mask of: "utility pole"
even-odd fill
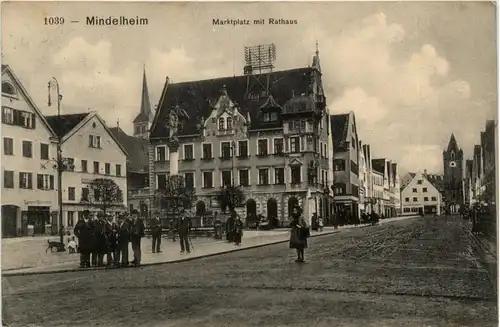
[[[64,160],[62,157],[62,149],[61,145],[62,135],[57,135],[57,152],[56,165],[58,176],[58,191],[59,227],[59,231],[63,226],[63,212],[62,189],[62,174],[66,167]],[[58,125],[61,126],[61,118],[60,107],[61,101],[63,97],[60,91],[59,84],[56,78],[52,77],[48,84],[48,104],[49,108],[52,105],[50,96],[51,86],[55,86],[57,94],[57,107]],[[64,236],[60,235],[60,240],[62,244],[63,241],[63,237]]]

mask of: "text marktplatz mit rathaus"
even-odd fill
[[[247,20],[249,19],[213,19],[212,24],[215,25],[230,25],[234,26],[241,25],[266,25],[266,19]],[[267,24],[271,25],[294,25],[298,24],[298,20],[291,20],[279,18],[267,18]]]

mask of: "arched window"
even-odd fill
[[[3,93],[11,95],[16,95],[16,93],[15,89],[11,83],[7,82],[2,82],[2,93]]]
[[[220,117],[219,120],[219,129],[225,129],[225,121],[223,117]]]
[[[455,153],[453,150],[451,153],[451,160],[455,160]]]
[[[232,118],[228,117],[227,120],[227,129],[230,130],[232,129]]]

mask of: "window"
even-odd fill
[[[354,137],[352,137],[351,144],[353,149],[356,149],[356,141]]]
[[[157,146],[156,149],[156,161],[159,162],[165,162],[166,160],[166,147],[164,146]]]
[[[109,163],[105,163],[105,174],[108,175],[110,174],[110,165]]]
[[[74,212],[72,211],[68,211],[68,219],[67,223],[69,227],[73,227],[74,225]]]
[[[424,197],[424,201],[427,202],[429,201],[429,198],[428,197]]]
[[[13,139],[11,138],[6,138],[5,136],[4,141],[4,155],[14,155],[14,148]]]
[[[269,185],[269,175],[268,177],[269,170],[266,168],[262,169],[259,169],[259,185]]]
[[[221,180],[222,186],[228,186],[232,185],[232,172],[230,171],[222,171],[221,174]]]
[[[35,124],[36,118],[35,114],[29,112],[17,110],[12,108],[3,107],[2,114],[2,122],[7,124],[12,125],[23,127],[29,129],[35,129]]]
[[[116,170],[116,176],[121,176],[121,166],[120,164],[116,164],[115,168]]]
[[[68,187],[68,200],[73,201],[75,200],[75,187]]]
[[[292,153],[296,153],[300,152],[300,139],[297,135],[297,137],[291,137],[290,140],[290,152]]]
[[[437,198],[435,197],[431,197],[432,202],[433,201],[437,201]]]
[[[226,159],[232,158],[231,157],[231,143],[229,142],[221,142],[221,158]]]
[[[93,163],[94,170],[93,168],[93,173],[95,174],[99,174],[100,169],[99,164],[99,162],[95,161]]]
[[[33,155],[32,150],[32,142],[30,141],[22,141],[23,157],[30,158],[32,158]]]
[[[274,122],[278,120],[278,116],[277,112],[272,112],[268,113],[264,113],[263,118],[264,122]]]
[[[345,166],[345,160],[341,159],[335,159],[334,162],[334,170],[337,171],[345,171],[346,167]]]
[[[14,173],[15,172],[11,171],[4,170],[4,188],[14,188]]]
[[[99,202],[101,199],[101,190],[99,189],[94,189],[93,192],[93,197],[95,201]]]
[[[406,197],[405,200],[405,202],[409,202],[410,201],[409,197]]]
[[[87,165],[87,160],[81,160],[81,168],[82,172],[86,172],[88,171],[87,168],[88,170]]]
[[[275,172],[274,176],[275,178],[275,182],[273,183],[280,185],[285,184],[284,175],[284,168],[275,168]]]
[[[19,187],[23,189],[31,189],[33,188],[32,181],[32,173],[24,172],[20,172],[19,175]]]
[[[417,183],[418,184],[420,185],[424,182],[422,180],[418,180]]]
[[[427,188],[423,188],[423,192],[425,193],[428,192]]]
[[[324,148],[324,155],[327,159],[328,157],[327,144],[323,144]]]
[[[138,124],[135,128],[135,130],[136,134],[140,134],[141,132],[141,126],[139,125]]]
[[[249,170],[247,169],[242,169],[244,170],[239,170],[239,184],[242,186],[249,186]]]
[[[280,155],[284,153],[284,142],[283,138],[276,138],[278,139],[274,139],[274,154],[276,154]]]
[[[193,172],[189,172],[184,174],[185,180],[185,184],[186,188],[193,189],[195,188],[194,178],[194,174]]]
[[[291,183],[294,184],[300,184],[301,182],[301,167],[299,166],[295,166],[291,167]]]
[[[338,183],[334,185],[334,194],[337,195],[342,195],[346,194],[346,184],[342,183]]]
[[[220,117],[218,123],[219,123],[218,126],[219,130],[224,130],[225,128],[225,121],[223,117]]]
[[[41,143],[40,146],[40,158],[44,160],[49,160],[49,145],[44,143]]]
[[[41,174],[37,174],[37,188],[41,190],[54,190],[54,177],[53,175]]]
[[[258,155],[261,156],[267,156],[268,154],[268,140],[266,139],[260,139],[262,140],[258,140]]]
[[[417,197],[413,197],[413,202],[418,202],[418,198]]]
[[[163,190],[166,189],[167,179],[167,175],[165,174],[158,174],[157,177],[157,189]]]
[[[212,144],[203,144],[202,147],[202,153],[203,151],[202,158],[204,160],[211,160],[213,156],[212,153]]]
[[[304,132],[306,129],[306,124],[305,120],[295,120],[297,121],[293,121],[289,122],[289,130],[298,132],[300,131]]]
[[[203,172],[203,188],[213,188],[213,172],[211,171],[207,171]]]
[[[238,156],[241,157],[248,157],[248,141],[246,140],[242,141],[239,141],[238,144]]]
[[[227,130],[232,130],[232,124],[233,126],[232,122],[232,118],[228,117],[226,121],[227,125]]]
[[[14,124],[14,109],[3,107],[2,108],[2,122],[8,124]]]
[[[417,193],[417,188],[413,188],[412,191],[413,193]]]
[[[89,147],[94,148],[101,148],[101,140],[100,136],[93,135],[89,135]]]
[[[194,149],[192,144],[185,144],[184,147],[184,160],[193,160],[194,158]]]
[[[65,163],[65,170],[68,171],[74,171],[74,158],[66,157],[68,158],[63,158]]]
[[[6,81],[4,82],[2,82],[2,93],[15,96],[16,94],[16,92],[14,86],[10,83]]]
[[[81,202],[82,201],[89,201],[89,189],[86,187],[82,188]]]

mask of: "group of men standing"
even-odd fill
[[[117,222],[110,216],[92,214],[87,210],[83,212],[83,218],[79,220],[74,229],[74,234],[78,238],[80,257],[80,268],[110,266],[121,267],[128,266],[132,263],[135,266],[139,266],[141,261],[141,239],[144,235],[145,228],[142,219],[140,219],[136,210],[133,211],[129,214],[123,214],[118,216]],[[134,257],[133,261],[129,262],[129,243],[131,243]],[[106,255],[106,264],[104,264],[104,258]]]

